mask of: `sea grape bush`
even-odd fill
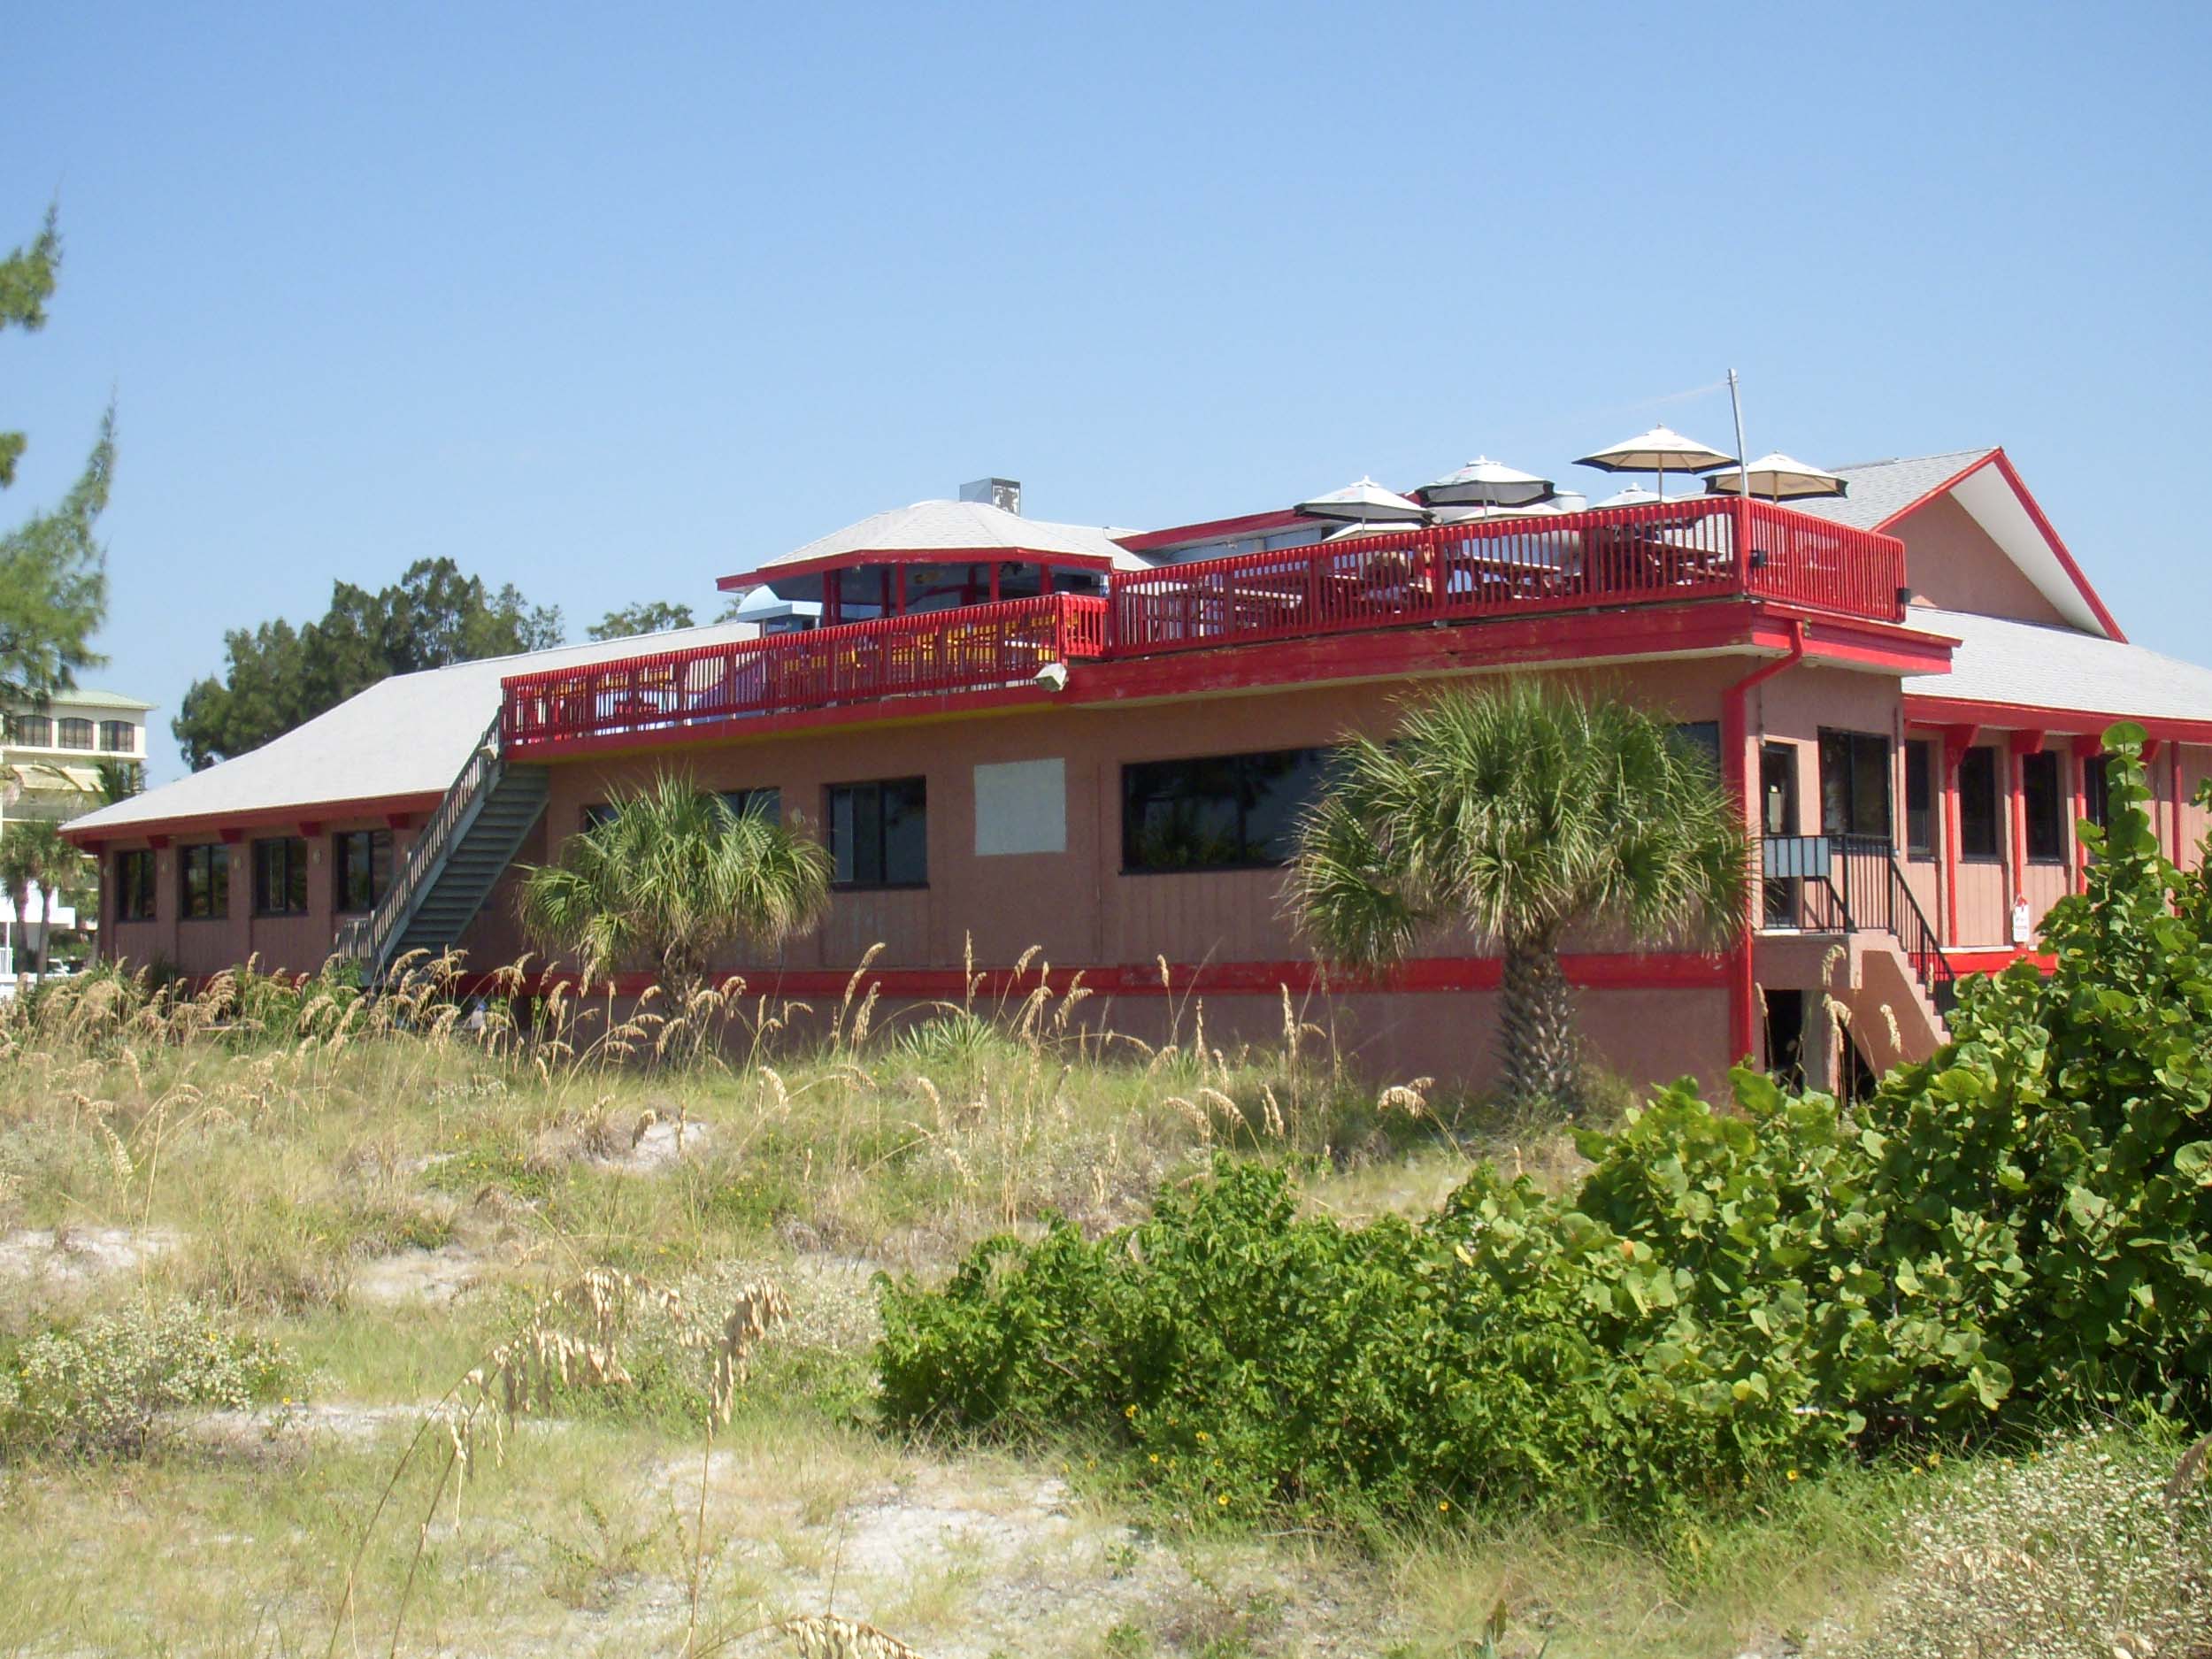
[[[1719,1500],[1895,1436],[1964,1437],[2136,1402],[2200,1423],[2212,1415],[2212,892],[2162,858],[2147,812],[2139,728],[2113,728],[2111,810],[2084,895],[2054,909],[2043,936],[2058,965],[2047,980],[2028,965],[1969,985],[1947,1047],[1927,1064],[1900,1068],[1855,1112],[1740,1070],[1731,1110],[1706,1102],[1687,1082],[1662,1090],[1616,1133],[1579,1137],[1593,1171],[1563,1198],[1479,1168],[1434,1217],[1355,1227],[1302,1216],[1286,1172],[1227,1163],[1136,1226],[1092,1240],[1062,1223],[1032,1243],[1004,1236],[980,1244],[941,1289],[884,1282],[879,1402],[894,1424],[972,1430],[1072,1429],[1116,1438],[1140,1476],[1210,1514],[1371,1507],[1403,1513],[1537,1499],[1649,1513]]]

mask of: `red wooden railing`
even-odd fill
[[[1062,594],[882,619],[508,677],[500,733],[510,750],[610,733],[647,733],[741,717],[1028,683],[1047,663],[1144,655],[1434,622],[1745,595],[1882,621],[1901,619],[1902,542],[1763,503],[1717,499],[1592,511],[1551,518],[1485,519],[1110,575],[1108,598]]]
[[[1890,622],[1901,618],[1902,542],[1763,503],[1717,500],[1591,511],[1553,518],[1478,520],[1112,575],[1108,656],[1129,656],[1420,623],[1738,595],[1754,596]]]
[[[1085,595],[1054,594],[951,611],[897,617],[507,677],[503,681],[502,739],[510,751],[600,734],[663,732],[724,719],[917,695],[998,687],[1028,683],[1046,664],[1102,656],[1105,647],[1105,600]]]

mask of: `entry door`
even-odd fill
[[[1782,742],[1763,743],[1760,759],[1762,833],[1770,839],[1801,834],[1796,745]],[[1788,927],[1799,925],[1799,879],[1776,877],[1763,880],[1763,924],[1769,927]]]

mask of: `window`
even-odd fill
[[[1299,749],[1233,756],[1134,764],[1123,767],[1123,861],[1130,872],[1267,866],[1284,863],[1293,852],[1298,816],[1320,783],[1331,754],[1326,749]]]
[[[733,814],[741,818],[756,811],[772,823],[780,825],[782,821],[780,788],[774,785],[721,792],[722,798]]]
[[[1933,745],[1926,740],[1909,740],[1904,743],[1906,841],[1909,856],[1932,856],[1935,850],[1933,766]]]
[[[333,837],[336,907],[342,912],[364,912],[374,910],[389,888],[392,863],[392,835],[388,829],[364,830],[340,833]]]
[[[1823,729],[1819,733],[1823,830],[1826,834],[1869,837],[1886,841],[1891,837],[1889,741],[1885,735]]]
[[[2085,818],[2101,829],[2108,827],[2109,810],[2109,781],[2107,771],[2107,757],[2101,752],[2081,757],[2083,809]]]
[[[117,919],[120,921],[150,921],[155,918],[156,896],[155,854],[149,849],[123,851],[115,856],[114,869]]]
[[[7,717],[6,726],[7,738],[10,742],[25,746],[45,748],[53,746],[53,724],[50,717],[41,715],[12,715]]]
[[[618,808],[609,803],[595,803],[584,805],[580,810],[581,828],[588,832],[611,821],[617,815]]]
[[[834,883],[851,887],[896,887],[927,884],[926,781],[920,778],[832,787],[828,791],[828,827]]]
[[[2062,795],[2059,756],[2055,750],[2046,749],[2020,758],[2027,859],[2037,862],[2062,863],[2066,854],[2068,807]]]
[[[1958,771],[1960,855],[1962,858],[1993,860],[2000,857],[2000,802],[1995,749],[1978,746],[1964,751]]]
[[[1717,776],[1721,772],[1721,749],[1719,726],[1717,721],[1700,721],[1677,724],[1675,730],[1678,739],[1709,759]]]
[[[180,913],[187,919],[220,919],[227,917],[229,906],[228,884],[229,849],[221,843],[183,847],[180,851]]]
[[[135,727],[128,721],[106,721],[101,723],[99,728],[99,748],[104,752],[114,754],[131,754],[136,751]]]
[[[70,749],[91,750],[94,747],[94,723],[88,719],[79,718],[64,718],[58,723],[58,747]]]
[[[302,837],[287,837],[256,841],[252,846],[253,867],[253,906],[256,916],[304,914],[308,908],[307,875],[307,844]]]

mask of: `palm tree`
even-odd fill
[[[82,880],[87,856],[63,838],[58,823],[42,819],[19,819],[9,822],[0,838],[0,888],[6,890],[27,936],[28,916],[26,912],[29,887],[35,884],[41,895],[41,926],[30,971],[42,979],[50,950],[52,918],[58,895]]]
[[[1624,930],[1638,938],[1715,944],[1732,935],[1746,914],[1750,848],[1741,816],[1708,757],[1662,720],[1627,704],[1518,679],[1498,689],[1450,692],[1409,705],[1393,740],[1350,739],[1326,787],[1303,818],[1287,894],[1294,916],[1324,954],[1348,964],[1385,966],[1402,959],[1418,942],[1453,925],[1470,926],[1502,946],[1504,970],[1498,1043],[1502,1094],[1518,1106],[1548,1102],[1572,1112],[1581,1102],[1573,1002],[1560,960],[1562,941],[1577,930]]]
[[[650,964],[670,993],[684,1000],[703,982],[713,950],[736,937],[770,946],[811,929],[826,908],[831,864],[819,842],[784,827],[759,808],[740,815],[722,798],[687,780],[665,775],[636,795],[616,802],[612,815],[567,841],[557,863],[529,869],[522,898],[524,924],[537,941],[551,949],[574,952],[587,981],[631,962]]]
[[[19,953],[24,948],[22,941],[27,932],[28,892],[35,879],[35,863],[26,819],[0,823],[0,893],[6,896],[15,923],[10,942]]]

